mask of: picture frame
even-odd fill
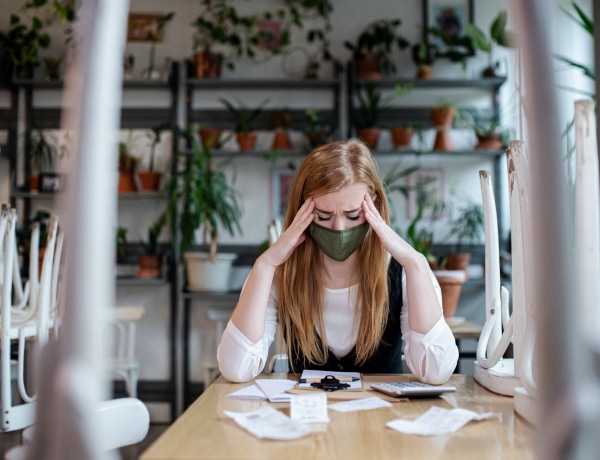
[[[423,0],[423,14],[425,27],[423,32],[425,40],[426,29],[436,27],[442,32],[452,37],[459,37],[465,35],[465,25],[470,22],[473,22],[474,14],[474,0]]]
[[[422,168],[412,173],[408,178],[409,188],[407,212],[408,211],[408,219],[413,220],[417,215],[420,203],[424,206],[423,213],[421,217],[422,220],[432,220],[443,216],[443,205],[445,198],[444,169],[440,168]]]
[[[265,21],[267,20],[259,22],[258,27],[260,35],[258,46],[260,50],[267,51],[276,51],[280,49],[281,45],[281,26],[279,22],[275,21]]]
[[[271,213],[272,219],[283,221],[287,207],[291,190],[291,187],[296,175],[296,171],[287,168],[285,169],[277,169],[273,171],[271,179],[271,200],[272,204],[271,209]]]
[[[127,42],[163,42],[163,24],[162,20],[165,14],[130,13],[128,17],[127,38]]]

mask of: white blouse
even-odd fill
[[[405,273],[402,270],[403,302],[400,316],[405,359],[410,370],[421,381],[432,384],[445,383],[450,377],[456,366],[458,359],[458,351],[454,337],[443,317],[424,335],[409,329]],[[229,320],[218,348],[217,355],[220,371],[225,378],[233,382],[245,382],[253,379],[264,370],[270,347],[274,339],[278,323],[276,309],[275,288],[273,287],[268,301],[264,334],[258,342],[253,343]],[[356,344],[360,315],[360,310],[356,308],[356,295],[357,285],[342,289],[327,289],[323,310],[324,327],[328,346],[337,358],[345,356]],[[441,289],[435,276],[431,273],[439,304],[441,309]]]

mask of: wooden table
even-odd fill
[[[322,430],[295,441],[258,440],[222,414],[224,410],[244,412],[256,410],[269,402],[227,399],[226,395],[248,384],[231,384],[221,377],[191,405],[189,409],[167,429],[159,439],[142,454],[141,460],[240,459],[332,460],[397,459],[532,459],[534,431],[530,425],[513,412],[513,399],[490,392],[473,381],[472,376],[453,375],[448,383],[457,386],[457,392],[437,398],[398,402],[391,408],[345,413],[329,410],[330,423],[319,425]],[[499,414],[499,419],[471,422],[453,434],[429,437],[403,434],[386,427],[386,422],[399,418],[414,419],[434,405],[446,408],[460,407],[480,413],[491,411]],[[388,376],[376,376],[378,380],[386,379],[411,380],[414,376]],[[272,404],[289,415],[289,403]],[[260,377],[282,377],[276,374],[265,375]],[[375,377],[366,375],[365,383]]]

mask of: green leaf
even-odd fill
[[[492,40],[498,42],[498,37],[501,37],[504,33],[506,28],[507,20],[507,13],[504,9],[498,13],[498,15],[493,22],[490,29],[490,35]]]
[[[465,27],[465,33],[470,37],[475,48],[488,53],[492,52],[492,43],[487,38],[484,32],[474,24],[468,23]]]

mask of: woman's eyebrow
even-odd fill
[[[348,210],[344,211],[345,214],[354,213],[355,213],[361,210],[363,208],[359,207],[357,208],[352,210]]]
[[[315,211],[320,212],[318,213],[329,215],[333,214],[333,212],[331,211],[325,211],[315,207]]]

